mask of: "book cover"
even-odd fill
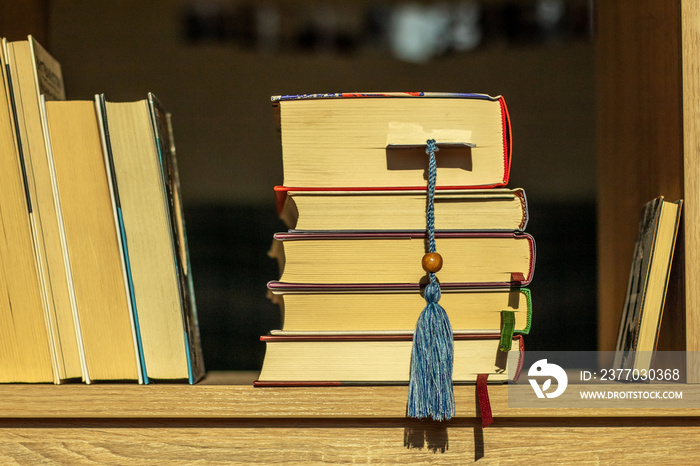
[[[427,92],[394,92],[344,93],[339,93],[300,94],[280,95],[272,96],[271,99],[274,102],[278,101],[293,100],[328,99],[351,98],[385,98],[389,97],[396,98],[414,98],[418,97],[435,98],[441,98],[478,99],[496,101],[503,98],[500,96],[491,96],[486,94],[476,93]]]

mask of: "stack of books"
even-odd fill
[[[511,159],[510,118],[503,98],[478,94],[392,93],[277,96],[272,98],[281,134],[284,184],[275,188],[278,212],[289,231],[275,234],[270,255],[279,262],[280,279],[268,283],[269,296],[281,306],[283,326],[260,338],[267,344],[263,367],[256,385],[408,384],[413,334],[418,317],[426,304],[421,292],[428,278],[420,263],[426,251],[427,162],[426,141],[433,138],[437,144],[437,183],[434,203],[436,248],[445,264],[436,275],[443,293],[439,304],[446,310],[454,330],[454,383],[474,383],[478,374],[489,374],[489,382],[516,378],[522,365],[522,336],[530,331],[532,304],[528,286],[533,276],[535,257],[534,239],[524,231],[529,216],[524,189],[507,189]]]
[[[11,42],[2,39],[0,110],[0,170],[3,174],[0,197],[0,382],[57,383],[68,381],[184,381],[193,383],[203,376],[204,371],[182,209],[170,117],[152,94],[137,102],[109,102],[103,94],[86,101],[66,100],[61,65],[30,36],[27,40]]]

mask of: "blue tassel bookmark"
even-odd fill
[[[434,199],[436,179],[435,140],[429,139],[427,143],[426,152],[429,156],[428,194],[426,218],[429,251],[423,258],[422,263],[424,270],[428,272],[430,281],[423,292],[427,304],[419,317],[414,332],[407,407],[407,416],[421,419],[429,417],[438,421],[449,420],[454,416],[455,408],[452,377],[454,356],[454,345],[452,328],[445,310],[438,304],[441,294],[440,286],[435,275],[442,267],[442,258],[436,251],[435,236]]]

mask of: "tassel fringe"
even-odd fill
[[[452,328],[445,311],[437,302],[440,295],[439,285],[431,282],[426,288],[425,293],[427,304],[420,316],[415,329],[412,354],[407,416],[421,419],[429,417],[436,421],[449,420],[454,416],[455,406],[452,379],[454,353]]]

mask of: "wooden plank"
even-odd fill
[[[406,386],[372,387],[254,388],[249,385],[111,385],[57,385],[0,385],[0,419],[22,418],[27,419],[133,418],[148,419],[178,418],[183,419],[269,419],[281,418],[400,419],[405,417],[407,390]],[[491,385],[489,391],[493,416],[507,418],[529,417],[536,418],[557,417],[608,418],[617,416],[628,417],[700,417],[700,409],[693,407],[693,399],[700,399],[700,386],[658,385],[653,390],[683,390],[684,407],[670,409],[648,408],[644,402],[621,402],[596,408],[560,408],[551,400],[542,407],[510,408],[508,402],[508,387],[504,385]],[[468,419],[479,419],[475,386],[456,386],[455,391],[456,417]],[[609,390],[610,386],[585,385],[587,389]]]
[[[310,464],[331,463],[430,464],[465,464],[476,460],[481,464],[521,464],[527,457],[543,464],[697,464],[700,460],[700,451],[695,447],[700,440],[700,426],[667,427],[632,426],[628,427],[502,427],[476,428],[433,424],[423,428],[394,426],[380,427],[369,425],[315,427],[283,426],[276,428],[237,426],[204,429],[161,426],[141,428],[136,425],[111,428],[100,426],[68,426],[64,428],[49,428],[38,426],[0,428],[0,463],[34,464],[39,462],[118,464],[165,463]]]
[[[684,208],[685,274],[686,304],[686,343],[687,351],[700,352],[700,188],[700,24],[697,20],[700,16],[700,5],[695,1],[684,0],[682,4],[683,76],[683,97],[684,165],[684,191],[685,203]],[[700,368],[696,365],[690,373],[694,375],[690,381],[700,382]]]

